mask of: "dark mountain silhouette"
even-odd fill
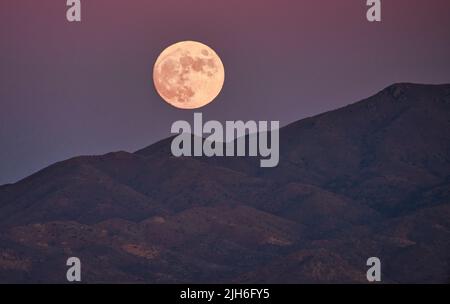
[[[135,153],[120,152],[97,156],[76,157],[53,165],[15,184],[0,187],[0,282],[65,282],[66,258],[76,256],[82,260],[83,282],[211,283],[215,282],[306,283],[366,282],[366,259],[375,255],[382,260],[382,280],[388,283],[450,283],[450,85],[396,84],[365,100],[331,112],[298,121],[280,130],[280,165],[275,168],[259,168],[259,160],[252,158],[175,158],[170,155],[170,138]]]

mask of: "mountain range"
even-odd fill
[[[52,165],[14,184],[0,186],[0,283],[66,283],[67,257],[78,256],[82,263],[82,281],[88,283],[365,283],[368,257],[379,257],[382,264],[382,282],[387,283],[450,283],[450,85],[425,85],[402,83],[392,85],[369,98],[336,110],[295,122],[280,129],[280,164],[274,168],[260,168],[258,159],[247,157],[173,157],[170,152],[171,139],[166,139],[134,153],[116,152],[104,155],[75,157]]]

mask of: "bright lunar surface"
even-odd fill
[[[209,103],[217,97],[221,90],[223,85],[225,76],[223,63],[215,51],[206,45],[195,41],[184,41],[172,45],[165,49],[156,60],[153,72],[153,78],[156,90],[163,99],[170,104],[178,108],[187,109],[193,109],[202,107]]]

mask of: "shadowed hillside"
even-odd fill
[[[450,85],[396,84],[367,99],[340,109],[290,124],[280,130],[280,165],[275,168],[260,168],[258,158],[175,158],[170,155],[170,140],[165,140],[134,153],[120,152],[97,156],[76,157],[53,165],[15,184],[0,187],[0,282],[65,282],[66,258],[77,255],[82,261],[84,282],[212,283],[217,282],[280,283],[309,283],[366,282],[366,259],[375,255],[382,260],[383,281],[389,283],[413,283],[450,282]]]

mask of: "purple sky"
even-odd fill
[[[82,0],[82,24],[68,23],[65,18],[65,0],[1,0],[0,6],[0,184],[16,181],[54,162],[82,154],[98,154],[119,150],[134,151],[167,136],[173,121],[180,119],[192,120],[193,112],[170,107],[157,96],[151,79],[153,62],[166,46],[181,40],[196,40],[212,46],[222,58],[226,71],[226,82],[219,99],[202,109],[205,120],[281,120],[281,125],[362,99],[395,82],[450,83],[450,0],[383,0],[383,22],[367,23],[365,0],[291,0],[225,0],[145,0]]]

